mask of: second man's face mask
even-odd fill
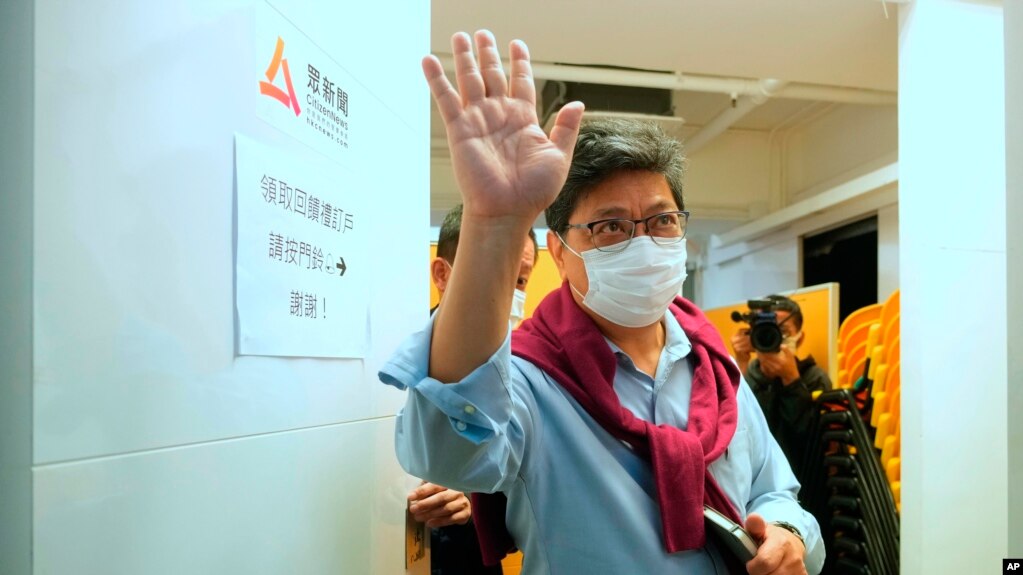
[[[524,318],[525,310],[526,294],[523,290],[515,289],[510,314],[510,320],[512,328],[516,327]]]

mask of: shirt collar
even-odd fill
[[[665,328],[665,345],[662,352],[669,354],[679,359],[687,356],[692,351],[692,344],[688,337],[685,333],[678,321],[669,310],[661,321]],[[620,363],[625,363],[628,365],[633,365],[631,357],[612,341],[605,336],[605,340]]]

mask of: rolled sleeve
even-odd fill
[[[422,399],[448,418],[453,431],[477,444],[489,440],[506,427],[509,419],[509,404],[507,391],[509,347],[507,340],[490,359],[459,382],[449,384],[427,377],[410,385],[411,393],[421,395]]]
[[[436,483],[463,490],[490,491],[497,490],[505,478],[514,473],[522,446],[521,434],[510,430],[521,430],[521,426],[510,425],[513,411],[509,389],[510,337],[506,337],[500,348],[485,362],[460,381],[448,383],[429,377],[428,368],[433,323],[431,318],[425,329],[409,337],[378,374],[381,382],[410,392],[396,420],[396,451],[399,461],[408,472]]]
[[[783,452],[770,432],[763,414],[759,409],[750,410],[751,419],[750,434],[755,446],[753,453],[758,455],[754,464],[753,484],[747,509],[749,513],[757,513],[770,522],[785,522],[797,527],[803,537],[806,550],[804,561],[808,573],[815,574],[821,571],[825,557],[825,552],[819,526],[815,518],[800,506],[797,497],[800,486]]]

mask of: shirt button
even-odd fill
[[[465,431],[467,427],[466,423],[461,421],[457,421],[459,422],[456,422],[455,426],[458,431]]]
[[[466,405],[464,408],[464,412],[467,414],[471,415],[475,413],[476,412],[476,408],[472,405]]]

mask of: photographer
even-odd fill
[[[813,391],[831,390],[831,382],[826,372],[817,365],[811,355],[801,360],[797,356],[797,351],[805,337],[802,330],[803,318],[799,305],[791,299],[780,295],[772,295],[765,298],[769,305],[765,311],[774,313],[778,328],[781,332],[782,340],[776,351],[755,350],[748,326],[741,328],[732,336],[731,341],[736,360],[764,413],[770,430],[781,447],[790,463],[797,472],[805,450],[813,409]],[[751,360],[753,352],[757,357]]]

